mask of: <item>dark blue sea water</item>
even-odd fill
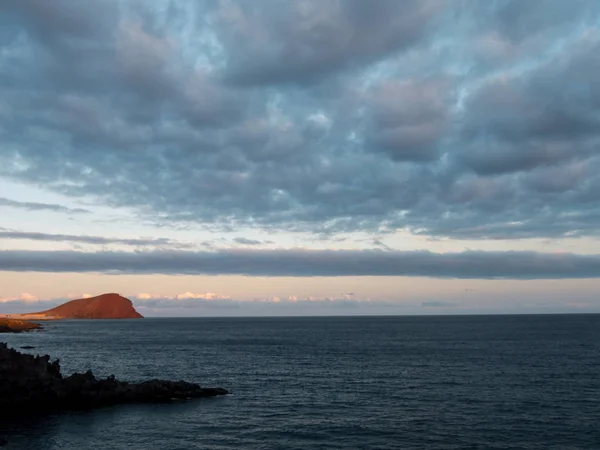
[[[34,345],[33,353],[46,353],[60,358],[64,373],[91,369],[98,375],[115,374],[119,379],[138,380],[155,377],[186,380],[230,389],[232,396],[163,405],[118,406],[86,413],[62,414],[0,425],[0,433],[9,439],[8,449],[173,449],[570,449],[600,449],[600,314],[540,316],[299,318],[155,319],[116,321],[70,321],[47,323],[45,332],[1,336],[13,346]]]

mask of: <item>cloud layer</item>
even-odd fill
[[[79,235],[57,234],[17,231],[0,228],[0,239],[13,239],[58,242],[99,245],[118,245],[148,247],[171,248],[190,248],[194,246],[190,244],[181,243],[168,238],[112,238],[99,236]]]
[[[29,211],[48,211],[65,213],[72,214],[86,214],[91,211],[81,208],[70,208],[56,204],[33,202],[25,202],[8,199],[9,198],[0,197],[0,207],[3,206],[21,209]]]
[[[293,250],[225,250],[210,252],[186,252],[164,251],[126,252],[24,251],[0,251],[0,271],[39,272],[92,272],[132,274],[201,274],[217,275],[232,274],[255,276],[285,276],[300,277],[323,276],[414,276],[448,278],[517,279],[592,278],[600,277],[600,255],[553,254],[530,252],[493,252],[471,251],[456,253],[434,253],[426,251],[405,252],[376,250]]]
[[[228,229],[239,226],[323,232],[408,229],[419,234],[477,239],[496,239],[598,235],[600,212],[600,5],[596,0],[509,0],[490,2],[307,0],[302,2],[180,1],[135,2],[131,1],[21,0],[0,5],[0,176],[37,184],[75,198],[91,198],[97,203],[133,208],[140,216],[161,222],[198,222]],[[0,204],[31,209],[56,209],[39,204],[20,204],[4,199]]]

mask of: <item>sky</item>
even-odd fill
[[[132,299],[137,309],[146,316],[221,316],[534,313],[600,312],[600,3],[596,0],[401,0],[263,0],[250,2],[241,0],[6,0],[0,3],[0,314],[38,311],[70,299],[116,291]]]

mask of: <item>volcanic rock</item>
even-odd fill
[[[197,384],[183,381],[168,381],[155,379],[139,383],[130,383],[118,380],[113,376],[103,379],[96,378],[90,370],[83,374],[78,373],[65,377],[61,374],[59,360],[51,362],[49,355],[39,356],[27,355],[10,348],[4,343],[0,343],[0,418],[65,410],[88,409],[105,406],[128,403],[152,403],[169,402],[176,399],[186,399],[218,396],[228,394],[227,390],[220,388],[204,388]]]
[[[11,317],[18,317],[22,319],[50,320],[55,319],[118,319],[143,318],[143,316],[136,311],[130,300],[116,293],[110,293],[92,297],[73,300],[51,309],[36,313],[16,315]]]
[[[42,328],[41,325],[23,320],[8,318],[0,318],[0,333],[19,333],[25,331],[30,331],[40,329]]]

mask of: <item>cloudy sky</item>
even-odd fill
[[[600,3],[596,0],[420,0],[300,0],[296,1],[174,0],[6,0],[0,3],[0,313],[34,311],[69,298],[115,291],[129,296],[145,315],[417,314],[549,312],[600,312]]]

